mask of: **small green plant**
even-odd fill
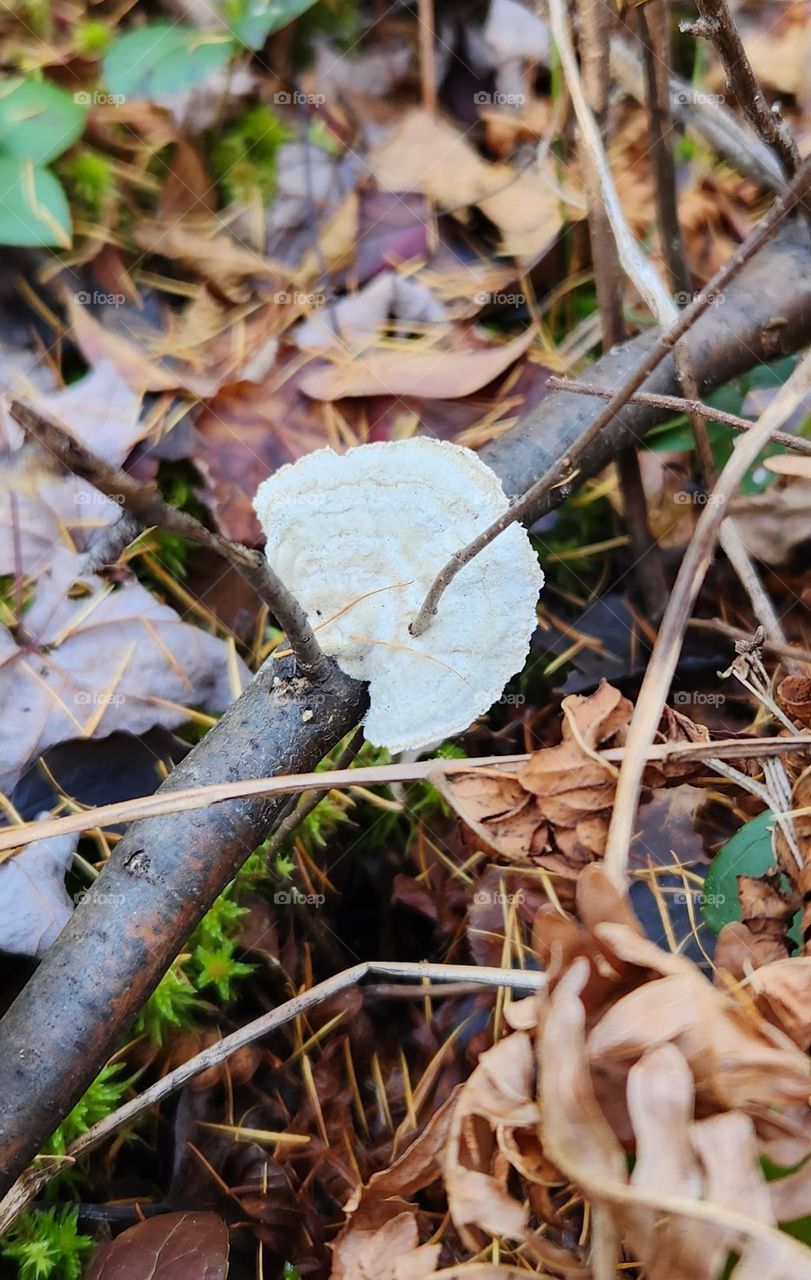
[[[274,111],[265,105],[258,105],[245,112],[238,122],[222,134],[212,147],[210,158],[213,173],[226,200],[248,200],[257,192],[264,201],[270,197],[276,185],[276,162],[279,149],[289,136],[288,131]]]
[[[81,94],[69,95],[46,80],[20,78],[0,82],[0,189],[4,193],[0,209],[0,243],[19,246],[47,246],[69,248],[72,241],[71,215],[65,191],[48,164],[71,146],[85,129],[85,113]]]
[[[94,1246],[94,1240],[78,1231],[78,1207],[66,1207],[61,1209],[38,1210],[22,1214],[10,1229],[0,1247],[2,1255],[17,1263],[19,1280],[78,1280],[84,1266],[84,1262]]]

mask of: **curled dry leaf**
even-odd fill
[[[440,210],[453,212],[464,219],[470,206],[477,206],[501,233],[503,253],[525,260],[537,259],[552,242],[562,228],[565,211],[553,182],[537,169],[518,169],[505,164],[494,164],[484,160],[453,126],[432,113],[418,110],[410,113],[370,158],[373,175],[381,188],[395,192],[423,192]]]
[[[811,726],[811,677],[804,675],[791,675],[782,679],[777,687],[777,700],[790,719],[798,725]]]
[[[365,723],[368,740],[394,751],[423,746],[460,732],[491,706],[512,674],[523,665],[535,625],[535,603],[544,580],[525,530],[513,524],[458,574],[443,595],[437,615],[423,634],[414,638],[408,630],[434,578],[451,555],[507,509],[507,499],[495,474],[471,451],[427,438],[357,447],[342,455],[323,449],[275,473],[256,493],[256,510],[267,536],[266,553],[274,568],[302,602],[326,652],[335,656],[343,671],[370,684],[370,706]]]
[[[521,769],[437,776],[433,781],[458,814],[479,845],[510,864],[539,866],[557,875],[557,888],[567,902],[572,898],[574,878],[584,866],[603,855],[617,775],[616,767],[600,756],[600,747],[622,744],[634,707],[620,692],[604,680],[591,696],[571,695],[563,700],[562,741],[556,746],[535,751]],[[709,732],[680,713],[666,707],[658,740],[672,742],[707,741]],[[694,768],[672,760],[647,767],[645,784],[657,786],[688,777]]]

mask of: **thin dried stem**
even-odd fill
[[[604,353],[625,340],[627,335],[623,311],[623,283],[615,230],[603,198],[596,159],[587,146],[583,148],[582,160],[586,181],[589,229]],[[623,511],[635,574],[648,616],[655,619],[662,615],[666,598],[666,585],[660,550],[650,530],[647,503],[636,448],[632,445],[618,453],[617,466],[623,500]],[[610,85],[609,64],[610,13],[606,0],[580,0],[580,50],[583,69],[583,91],[600,134],[604,133]],[[624,234],[631,235],[626,225]]]
[[[777,394],[752,430],[739,440],[714,489],[711,501],[705,505],[681,564],[641,687],[626,741],[626,756],[621,767],[605,854],[605,869],[619,888],[626,889],[626,874],[644,768],[649,750],[655,736],[678,660],[687,623],[712,560],[726,505],[775,428],[780,426],[795,409],[811,386],[811,356],[806,356]]]
[[[357,986],[368,976],[380,975],[419,981],[466,983],[530,993],[542,989],[546,982],[546,975],[539,972],[470,965],[365,961],[316,985],[209,1046],[163,1077],[153,1085],[90,1128],[68,1148],[65,1156],[42,1167],[31,1165],[20,1177],[0,1203],[0,1234],[4,1233],[34,1196],[69,1164],[91,1151],[124,1126],[131,1123],[196,1076],[224,1062],[240,1049],[273,1032],[345,990]]]
[[[338,789],[359,786],[387,786],[396,782],[413,782],[475,770],[493,770],[501,777],[505,768],[524,764],[529,757],[525,754],[510,756],[494,756],[455,760],[434,759],[329,771],[279,775],[176,789],[85,810],[62,817],[28,822],[0,829],[0,854],[15,851],[37,840],[173,813],[188,812],[235,799],[305,793],[313,790]],[[766,757],[811,748],[811,734],[781,738],[728,738],[706,743],[662,743],[651,746],[646,757],[647,761],[675,760],[692,762],[712,757],[739,759]],[[608,748],[599,754],[608,762],[622,762],[628,748]]]

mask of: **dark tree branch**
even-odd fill
[[[272,829],[284,801],[252,798],[133,823],[113,852],[98,882],[104,906],[87,897],[0,1024],[0,1191],[7,1190],[122,1041],[128,1027],[193,928],[244,860]],[[176,768],[162,789],[311,769],[362,717],[366,704],[365,687],[330,667],[328,679],[311,684],[295,677],[290,666],[267,665],[223,718]],[[756,365],[792,352],[811,341],[811,236],[804,222],[786,228],[778,241],[745,269],[725,294],[724,305],[698,321],[686,336],[693,363],[704,392]],[[580,480],[600,470],[619,450],[668,415],[667,409],[626,402],[594,434],[595,398],[562,392],[551,395],[519,425],[481,453],[498,474],[511,496],[569,456],[580,439],[591,437],[591,448],[581,454]],[[672,358],[658,359],[661,337],[648,332],[600,360],[588,374],[595,386],[628,386],[643,359],[656,369],[645,390],[670,395],[679,389]],[[561,502],[568,489],[543,489],[529,519]]]

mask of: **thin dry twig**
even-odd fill
[[[769,108],[747,55],[726,0],[696,0],[700,19],[693,23],[683,23],[680,28],[698,37],[705,37],[713,44],[726,72],[728,86],[734,93],[739,106],[746,114],[760,137],[776,153],[787,176],[794,175],[800,160],[796,142],[783,118]]]
[[[778,198],[766,216],[728,262],[722,266],[702,292],[681,312],[673,325],[663,332],[637,363],[604,408],[578,440],[576,447],[551,467],[493,523],[472,541],[453,555],[436,577],[410,629],[413,635],[423,634],[435,614],[443,592],[461,569],[511,524],[531,516],[548,490],[558,488],[565,491],[576,475],[581,460],[608,425],[650,374],[656,368],[743,267],[769,239],[782,221],[804,197],[811,181],[811,156],[801,165],[782,197]]]
[[[500,777],[504,769],[527,762],[528,754],[450,760],[438,759],[307,773],[278,775],[161,791],[153,794],[85,810],[62,817],[22,823],[0,829],[0,853],[17,850],[37,840],[173,813],[188,812],[235,799],[305,793],[316,790],[379,786],[428,780],[440,773],[444,775],[477,770],[496,770]],[[811,748],[811,734],[777,738],[726,738],[707,743],[660,743],[650,746],[646,761],[675,760],[689,762],[714,758],[741,759],[763,758]],[[627,746],[602,750],[601,757],[610,763],[623,762],[627,753]]]
[[[124,472],[107,464],[78,442],[64,425],[24,400],[12,403],[12,415],[28,435],[57,458],[69,470],[87,480],[101,492],[119,501],[126,512],[143,526],[157,526],[187,538],[212,551],[230,563],[268,605],[284,630],[303,673],[314,678],[326,676],[328,661],[319,644],[302,607],[272,568],[262,553],[230,540],[207,528],[192,515],[169,506],[152,485],[142,485]],[[119,544],[115,532],[105,550]],[[131,526],[124,525],[120,536],[127,536]]]
[[[737,432],[748,432],[755,425],[755,421],[716,408],[700,400],[692,400],[681,397],[642,392],[637,392],[629,397],[629,401],[680,413],[698,412],[708,419],[730,427]],[[551,389],[593,396],[609,401],[615,393],[609,388],[596,387],[580,380],[552,375],[548,380],[548,385]],[[770,439],[799,454],[811,456],[811,441],[782,431],[774,431]]]
[[[605,854],[605,868],[619,889],[627,890],[626,873],[643,774],[648,751],[653,741],[676,667],[687,622],[710,564],[724,517],[724,508],[775,428],[781,425],[794,410],[811,386],[811,356],[806,356],[777,394],[751,431],[739,440],[714,489],[711,501],[703,508],[692,539],[683,558],[642,684],[626,741],[626,755],[620,770]]]
[[[0,1202],[0,1235],[4,1233],[35,1195],[68,1165],[90,1152],[125,1125],[129,1124],[202,1072],[221,1064],[240,1049],[271,1033],[349,988],[357,986],[368,976],[378,975],[408,979],[419,982],[460,982],[524,992],[538,991],[546,984],[546,975],[540,972],[484,966],[402,962],[364,961],[312,987],[204,1049],[87,1130],[67,1149],[65,1156],[51,1161],[43,1167],[31,1165],[20,1177]]]

